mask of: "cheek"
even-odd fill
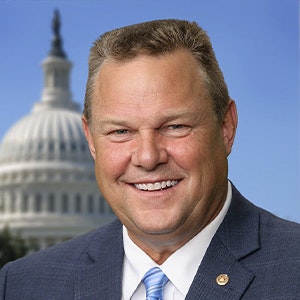
[[[170,143],[168,147],[168,153],[171,158],[175,161],[177,165],[183,169],[188,170],[194,169],[199,163],[203,158],[205,156],[204,154],[205,150],[204,147],[201,142],[197,139],[193,138],[187,138],[179,141],[173,141],[173,143]]]
[[[125,169],[129,158],[126,154],[121,144],[107,143],[103,142],[98,144],[99,145],[96,149],[95,166],[97,175],[103,180],[107,180],[119,177],[121,175],[122,175]]]
[[[224,165],[224,160],[226,160],[226,153],[224,147],[220,142],[218,137],[210,138],[204,135],[193,135],[188,138],[177,142],[169,146],[168,152],[178,166],[187,171],[191,176],[196,176],[199,181],[199,177],[203,178],[203,179],[207,177],[207,180]]]

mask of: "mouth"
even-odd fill
[[[167,181],[163,181],[152,183],[138,183],[132,185],[139,190],[144,191],[158,191],[170,188],[178,184],[179,180],[165,180]]]

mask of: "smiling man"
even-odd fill
[[[96,175],[100,189],[116,214],[125,226],[131,239],[158,263],[162,263],[175,251],[196,235],[217,216],[224,204],[227,192],[227,156],[230,152],[233,141],[237,120],[234,102],[229,99],[222,122],[218,120],[200,72],[198,62],[187,49],[176,49],[170,53],[166,53],[158,56],[144,55],[125,61],[108,60],[100,68],[94,88],[90,119],[84,118],[84,128],[96,166]]]
[[[280,219],[248,202],[237,190],[228,179],[228,163],[227,158],[231,151],[237,126],[236,104],[229,96],[225,82],[207,35],[196,23],[178,20],[158,20],[120,28],[102,35],[92,47],[89,60],[89,73],[83,118],[83,127],[95,165],[95,172],[99,188],[118,218],[115,222],[71,241],[32,255],[6,266],[1,272],[3,299],[163,299],[167,300],[174,299],[297,299],[300,293],[299,285],[300,249],[300,225]],[[148,281],[154,284],[149,288]]]

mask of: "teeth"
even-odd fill
[[[160,190],[173,186],[174,186],[179,182],[176,180],[169,180],[167,181],[157,182],[153,184],[154,183],[147,183],[149,184],[144,183],[134,184],[135,187],[140,190],[149,191],[155,191]]]

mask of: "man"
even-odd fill
[[[228,180],[227,158],[233,145],[237,124],[236,104],[230,98],[210,42],[205,32],[195,23],[177,20],[158,20],[121,28],[107,33],[97,40],[91,50],[89,61],[89,71],[83,119],[83,127],[95,164],[95,171],[99,188],[119,219],[111,224],[70,241],[26,257],[4,267],[1,273],[1,299],[145,299],[153,290],[168,299],[300,299],[300,225],[282,220],[248,202]],[[163,281],[148,289],[147,283],[151,273],[162,272]]]

